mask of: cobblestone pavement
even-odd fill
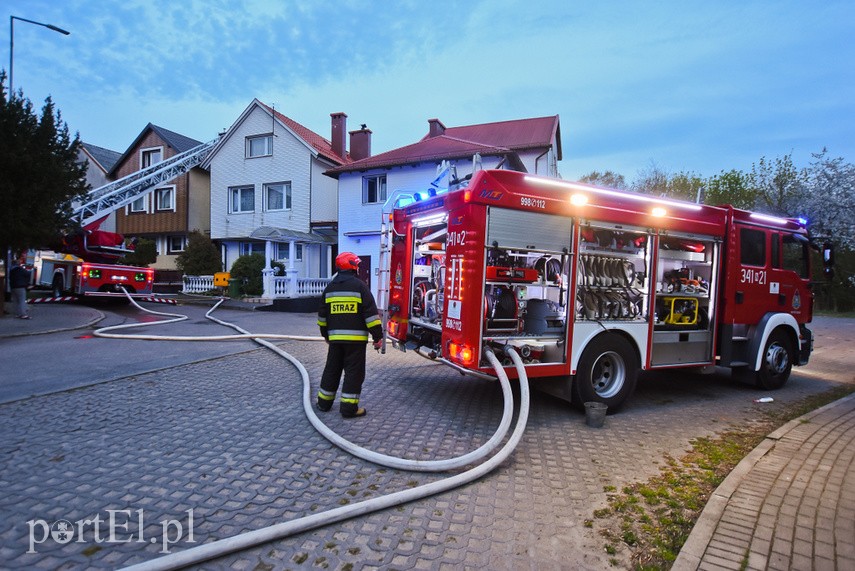
[[[70,391],[0,405],[0,561],[8,568],[75,569],[120,567],[204,543],[438,479],[443,476],[380,468],[345,454],[320,437],[303,416],[299,375],[291,365],[268,351],[261,349]],[[755,418],[759,406],[778,406],[827,389],[833,384],[825,378],[796,374],[770,405],[752,403],[759,393],[722,375],[699,376],[673,372],[644,376],[632,401],[621,414],[608,417],[604,429],[587,428],[583,416],[552,397],[534,394],[528,428],[516,452],[492,474],[454,491],[273,542],[204,564],[205,568],[264,569],[560,569],[608,569],[602,540],[583,524],[595,509],[606,506],[605,486],[619,487],[657,474],[665,454],[681,455],[693,439]],[[496,383],[472,379],[411,354],[369,352],[368,377],[361,398],[369,416],[347,421],[334,413],[322,417],[336,431],[359,444],[384,453],[423,459],[447,458],[471,450],[489,438],[501,418],[501,391]],[[289,341],[281,346],[302,360],[316,385],[325,358],[324,344]],[[306,328],[306,315],[294,317],[294,329]],[[107,534],[110,509],[115,522],[112,541]],[[63,538],[61,519],[72,524]],[[163,545],[164,535],[175,543]]]

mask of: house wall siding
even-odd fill
[[[197,230],[207,235],[210,235],[211,217],[211,211],[210,207],[211,201],[211,181],[210,173],[200,168],[194,168],[189,172],[190,198],[188,213],[187,230],[192,231]]]
[[[274,130],[273,151],[272,156],[245,158],[246,137],[270,133],[272,128],[270,115],[256,106],[223,144],[211,162],[211,237],[215,239],[242,238],[248,237],[257,227],[270,226],[309,232],[310,223],[310,195],[311,151],[285,127],[277,123]],[[264,183],[290,182],[292,193],[292,210],[265,212],[263,202],[263,187]],[[255,209],[250,213],[229,213],[229,188],[243,185],[254,187]]]
[[[311,222],[335,222],[338,218],[338,182],[334,179],[324,174],[323,173],[333,165],[323,163],[317,160],[313,160],[312,165],[312,189]]]
[[[187,231],[187,215],[189,199],[189,192],[188,175],[184,174],[158,187],[175,186],[175,211],[155,212],[154,191],[147,193],[147,200],[148,208],[147,213],[130,213],[129,208],[117,210],[116,221],[116,228],[119,233],[127,235],[137,235],[176,232],[182,233]],[[148,132],[136,146],[116,171],[116,179],[124,177],[140,170],[140,150],[156,147],[162,147],[162,159],[164,160],[177,154],[175,150],[170,147],[152,131]]]

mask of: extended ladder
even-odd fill
[[[74,208],[73,219],[77,220],[84,227],[91,223],[132,202],[159,184],[170,181],[202,163],[219,139],[205,143],[93,190],[88,194],[86,202]]]

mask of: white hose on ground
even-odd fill
[[[520,408],[517,423],[510,438],[497,454],[485,462],[465,472],[417,487],[392,493],[387,495],[270,526],[167,555],[159,558],[128,567],[126,571],[149,571],[178,569],[313,529],[354,517],[370,513],[444,492],[471,482],[489,473],[507,459],[521,440],[528,418],[530,399],[528,381],[522,361],[513,349],[507,349],[516,366],[520,377]],[[498,360],[490,350],[486,350],[485,354],[499,376],[507,382],[507,376]]]
[[[504,348],[516,366],[520,381],[520,408],[517,423],[510,438],[497,454],[483,463],[462,473],[420,486],[274,525],[203,545],[131,566],[126,569],[137,571],[149,571],[181,568],[302,532],[434,495],[471,482],[487,474],[508,458],[521,440],[528,418],[530,396],[527,375],[522,360],[511,347]],[[505,419],[509,425],[513,407],[513,399],[508,378],[501,363],[489,348],[484,353],[496,372],[502,387],[505,403],[502,421],[493,438],[473,452],[456,459],[433,461],[406,460],[379,454],[357,446],[328,429],[317,417],[312,407],[309,375],[302,363],[281,349],[233,324],[215,318],[210,314],[221,304],[222,300],[206,313],[206,317],[218,323],[242,332],[241,336],[226,336],[230,338],[250,338],[279,354],[297,367],[303,380],[303,404],[308,418],[315,428],[341,448],[361,458],[380,464],[410,470],[443,471],[467,458],[465,466],[489,454],[488,444],[494,440],[501,441],[507,431]],[[99,336],[137,339],[141,336],[104,335],[103,331],[183,321],[187,316],[145,309],[128,296],[134,305],[145,312],[175,318],[157,322],[114,326],[95,331]],[[167,340],[186,339],[167,336],[143,336],[149,338]],[[290,339],[294,336],[280,336]]]
[[[410,471],[433,472],[449,471],[465,467],[483,459],[495,450],[501,443],[510,428],[513,411],[513,399],[510,384],[506,377],[498,376],[504,399],[503,414],[496,431],[485,443],[469,453],[453,458],[438,460],[418,460],[401,458],[376,452],[357,445],[342,437],[324,424],[316,414],[312,403],[311,384],[309,373],[298,359],[260,337],[295,340],[324,341],[322,336],[311,337],[279,335],[253,334],[234,324],[217,319],[212,314],[224,300],[220,300],[204,316],[217,323],[239,331],[242,335],[204,337],[106,334],[103,332],[111,330],[177,322],[188,318],[184,315],[150,310],[142,307],[128,295],[132,303],[141,310],[151,314],[175,318],[156,322],[128,324],[107,327],[94,331],[95,336],[114,338],[175,341],[180,340],[206,341],[226,339],[251,339],[279,355],[294,365],[300,373],[303,384],[302,400],[305,414],[312,425],[327,440],[350,454],[370,462],[387,467]]]

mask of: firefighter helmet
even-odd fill
[[[361,260],[357,255],[351,252],[341,252],[336,258],[335,263],[338,270],[357,270]]]

